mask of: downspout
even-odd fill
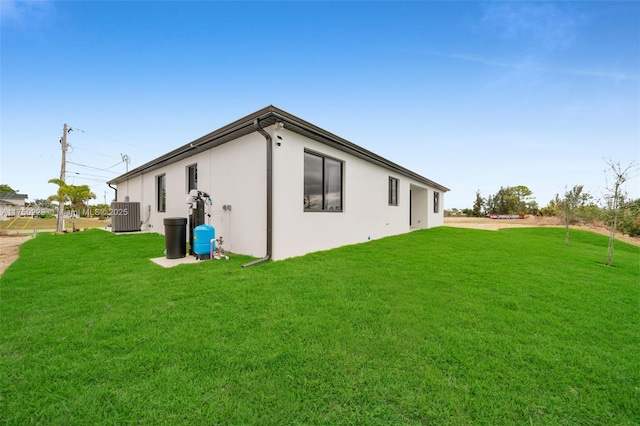
[[[258,119],[255,119],[253,123],[255,130],[265,137],[267,145],[266,158],[267,174],[266,179],[267,215],[266,219],[267,225],[266,235],[267,243],[267,251],[265,257],[242,265],[243,268],[252,266],[269,261],[271,259],[272,251],[272,225],[273,219],[272,210],[272,188],[273,190],[272,179],[273,170],[272,163],[272,137],[264,129],[260,127]]]
[[[115,188],[109,183],[107,183],[108,186],[114,190],[115,194],[114,200],[115,198],[116,202],[118,198],[117,197],[117,190],[118,192],[117,188]]]

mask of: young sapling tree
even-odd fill
[[[633,162],[623,168],[620,163],[610,160],[606,161],[607,167],[605,174],[607,181],[607,193],[605,194],[606,208],[609,218],[610,231],[606,261],[605,264],[611,267],[614,250],[615,236],[619,214],[620,215],[626,194],[623,189],[623,185],[627,181],[629,172],[637,168],[637,164]]]

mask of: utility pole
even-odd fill
[[[60,140],[61,148],[62,152],[61,165],[60,179],[63,183],[65,181],[66,169],[66,154],[68,146],[67,141],[68,127],[66,122],[63,127],[63,132],[62,137]],[[63,231],[63,224],[64,204],[64,200],[59,200],[58,204],[57,232],[60,233]]]
[[[121,154],[122,161],[125,162],[126,166],[126,172],[128,172],[128,167],[130,162],[130,158],[129,156],[125,154]]]

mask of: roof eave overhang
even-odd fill
[[[197,139],[107,182],[109,184],[117,184],[140,175],[147,173],[201,152],[218,146],[251,133],[255,131],[254,120],[258,120],[261,128],[266,128],[278,122],[282,122],[287,130],[294,132],[365,160],[445,192],[449,189],[359,146],[271,105]]]

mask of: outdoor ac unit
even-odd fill
[[[136,232],[140,231],[141,225],[141,221],[140,202],[111,202],[111,223],[113,232]]]

